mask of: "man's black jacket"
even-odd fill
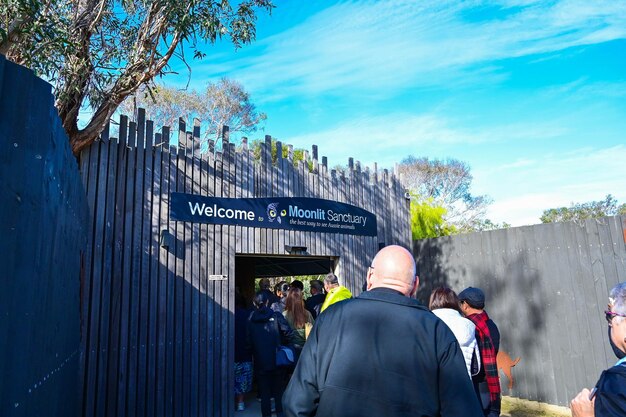
[[[608,369],[602,373],[601,377],[596,385],[598,389],[595,400],[595,417],[622,417],[626,416],[626,364],[622,364]]]
[[[305,306],[307,310],[311,313],[314,319],[316,319],[321,307],[324,302],[326,294],[319,293],[308,298],[305,302]]]
[[[283,397],[286,416],[321,416],[364,417],[368,416],[471,417],[482,417],[483,414],[467,372],[460,348],[453,334],[445,324],[415,300],[389,289],[375,289],[364,293],[357,298],[336,303],[319,315],[312,332],[304,347],[294,374]]]

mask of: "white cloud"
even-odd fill
[[[458,155],[460,147],[485,144],[504,144],[521,140],[527,141],[544,140],[560,137],[567,133],[567,129],[555,123],[535,123],[531,125],[519,123],[479,128],[468,128],[461,126],[456,122],[436,113],[416,114],[405,113],[401,114],[396,113],[379,116],[363,117],[346,121],[334,127],[298,136],[280,138],[296,147],[308,147],[312,144],[318,145],[321,154],[331,153],[335,160],[328,162],[332,165],[345,164],[350,156],[370,166],[376,161],[380,166],[391,167],[409,155],[422,156],[437,153],[463,160],[463,155]]]
[[[481,170],[474,177],[480,189],[487,189],[495,201],[488,211],[487,216],[497,222],[505,221],[515,226],[540,223],[539,218],[545,209],[568,206],[572,203],[580,203],[601,200],[608,194],[612,194],[621,203],[626,203],[626,144],[611,147],[598,149],[592,147],[577,149],[565,154],[549,154],[521,164],[507,164]]]
[[[266,100],[268,93],[275,98],[300,94],[340,94],[345,88],[373,92],[388,89],[390,94],[409,85],[428,86],[470,82],[469,78],[490,76],[501,77],[496,66],[484,71],[483,65],[502,59],[561,51],[567,48],[626,38],[626,3],[611,1],[569,1],[528,3],[503,4],[503,7],[519,7],[500,17],[478,21],[465,20],[464,13],[485,5],[481,2],[451,3],[431,0],[422,2],[406,1],[364,1],[340,3],[324,10],[306,20],[300,25],[258,42],[250,48],[254,55],[243,53],[239,59],[209,68],[213,77],[217,73],[233,75],[253,91],[261,91]]]

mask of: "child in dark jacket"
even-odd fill
[[[254,300],[255,309],[250,316],[247,327],[247,339],[253,355],[254,365],[257,375],[261,401],[262,417],[271,417],[271,408],[270,397],[275,398],[275,408],[278,417],[283,417],[282,400],[284,375],[285,369],[276,365],[276,352],[279,344],[287,344],[294,336],[294,332],[290,327],[283,315],[270,309],[269,304],[270,300],[266,293],[260,291],[256,293]]]

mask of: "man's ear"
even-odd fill
[[[419,276],[416,275],[415,278],[410,294],[411,297],[415,297],[419,286]]]
[[[373,272],[371,268],[368,268],[367,277],[366,275],[367,290],[369,291],[372,287],[373,283],[372,280]]]

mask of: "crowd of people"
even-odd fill
[[[245,300],[239,300],[236,315],[235,387],[238,411],[245,409],[243,395],[251,390],[253,374],[256,378],[263,417],[269,417],[273,411],[278,416],[384,416],[499,417],[501,407],[500,383],[496,359],[500,344],[500,332],[485,310],[485,294],[480,288],[469,287],[457,294],[451,288],[439,287],[432,291],[427,308],[414,299],[419,282],[412,253],[399,246],[389,246],[380,250],[369,267],[363,293],[355,298],[333,273],[329,273],[323,281],[310,281],[310,297],[304,301],[304,284],[299,280],[278,283],[272,293],[269,280],[261,279],[251,311],[245,309]],[[583,390],[571,403],[572,417],[601,417],[626,416],[626,282],[612,289],[606,317],[609,324],[609,341],[619,361],[614,367],[604,372],[593,390]],[[283,366],[277,363],[277,351],[286,345],[293,356],[291,365]]]
[[[310,280],[310,297],[304,300],[304,283],[299,280],[277,282],[272,292],[269,279],[263,277],[259,282],[259,289],[252,302],[252,309],[247,308],[246,300],[237,292],[236,297],[235,328],[235,386],[236,408],[239,412],[245,409],[245,394],[251,392],[255,376],[263,416],[270,416],[273,411],[282,416],[282,397],[284,388],[297,363],[317,316],[332,304],[352,297],[351,291],[339,284],[338,277],[329,272],[323,280]],[[283,345],[288,347],[287,354],[293,363],[286,366],[280,366],[276,361],[276,353]]]

